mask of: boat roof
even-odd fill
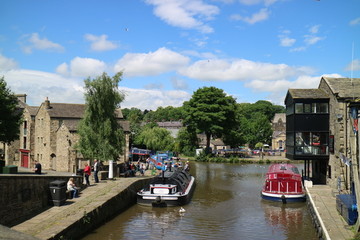
[[[269,173],[283,173],[292,174],[296,174],[300,175],[298,168],[295,165],[287,163],[282,163],[278,164],[273,164],[269,167],[268,172]]]

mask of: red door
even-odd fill
[[[28,152],[21,152],[21,167],[29,168],[29,161]]]

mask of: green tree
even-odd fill
[[[198,139],[196,133],[196,131],[192,131],[186,127],[182,127],[178,132],[175,144],[175,151],[178,152],[182,153],[188,156],[193,156],[195,153],[196,149],[198,146]]]
[[[144,116],[141,110],[137,108],[133,108],[129,109],[126,108],[122,110],[124,118],[130,122],[130,132],[131,130],[130,139],[130,145],[132,145],[136,136],[140,133],[141,127],[141,123]]]
[[[139,146],[144,146],[148,149],[150,149],[156,151],[162,150],[163,151],[172,151],[174,147],[174,139],[169,131],[163,128],[158,127],[153,124],[149,124],[145,126],[144,126],[142,130],[138,136],[136,136],[134,144],[138,145]]]
[[[254,147],[256,143],[261,142],[266,143],[270,143],[271,139],[272,133],[271,125],[267,117],[263,114],[259,112],[254,112],[256,113],[253,113],[251,118],[241,117],[241,124],[242,128],[241,130],[244,137],[244,141],[249,144],[250,147]]]
[[[195,92],[190,100],[184,103],[185,116],[184,123],[199,131],[205,133],[206,139],[206,152],[209,153],[210,141],[211,137],[221,137],[234,128],[237,123],[236,120],[236,102],[234,98],[225,94],[224,91],[215,87],[204,87],[199,89]]]
[[[22,122],[22,110],[19,106],[17,97],[11,92],[6,83],[3,76],[0,79],[0,142],[8,144],[17,139],[19,139],[20,130],[20,126]]]
[[[94,79],[89,78],[85,80],[85,93],[86,107],[84,117],[80,122],[79,127],[79,133],[80,137],[78,145],[80,151],[86,158],[102,160],[116,160],[122,152],[125,140],[124,137],[123,130],[117,121],[118,121],[117,116],[118,107],[125,97],[118,90],[118,84],[121,80],[122,73],[118,72],[112,79],[105,73]]]

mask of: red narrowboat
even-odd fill
[[[306,196],[303,185],[302,181],[302,177],[297,167],[292,164],[272,164],[269,168],[267,172],[265,182],[261,194],[263,199],[275,201],[282,201],[283,203],[292,202],[300,202],[306,200]]]

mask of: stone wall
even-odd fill
[[[20,223],[40,213],[53,205],[50,192],[50,182],[57,180],[62,180],[67,182],[70,176],[48,176],[28,174],[5,174],[0,176],[0,217],[0,224],[9,227]],[[77,186],[82,186],[82,176],[72,176],[75,180]]]

